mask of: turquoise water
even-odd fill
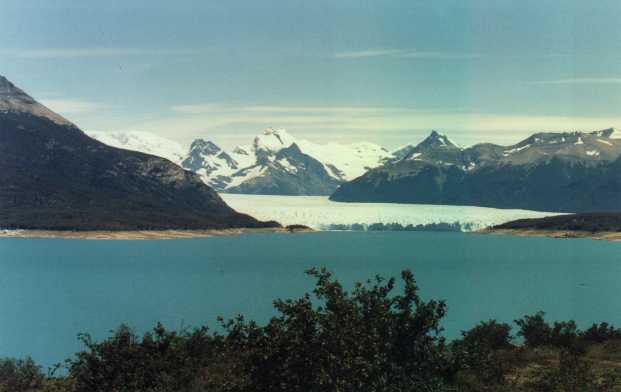
[[[413,269],[424,298],[446,299],[449,313],[443,324],[449,337],[481,320],[493,318],[508,322],[527,313],[545,309],[551,319],[575,319],[582,326],[601,319],[621,325],[621,302],[618,297],[621,274],[621,243],[576,239],[560,239],[473,235],[457,233],[367,232],[323,232],[303,234],[263,234],[210,238],[154,241],[96,241],[49,239],[0,239],[0,356],[31,356],[46,366],[61,361],[80,348],[76,336],[80,331],[103,337],[112,329],[124,322],[142,331],[161,321],[171,329],[208,324],[215,326],[216,316],[230,317],[240,313],[263,322],[273,314],[272,300],[277,297],[298,297],[311,288],[313,283],[302,271],[312,266],[328,266],[346,286],[373,275],[396,276],[404,268]]]

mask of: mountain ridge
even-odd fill
[[[3,77],[0,84],[0,229],[79,230],[144,230],[167,229],[219,229],[243,227],[269,227],[278,225],[272,222],[260,222],[249,216],[238,213],[226,205],[219,195],[201,181],[197,175],[185,170],[166,159],[147,154],[110,147],[84,134],[78,127],[47,109]]]
[[[604,130],[591,132],[536,133],[513,145],[504,146],[487,143],[478,144],[465,148],[459,148],[451,143],[425,143],[429,138],[381,166],[371,170],[354,180],[343,184],[331,195],[331,200],[347,202],[388,202],[471,205],[501,208],[516,208],[546,211],[571,212],[590,212],[598,210],[621,210],[621,175],[616,172],[617,166],[621,166],[621,134],[614,128]],[[432,132],[431,139],[438,139],[438,134]]]
[[[537,166],[538,171],[545,171],[553,158],[559,159],[564,165],[585,166],[593,170],[596,165],[616,159],[621,151],[621,132],[613,128],[590,132],[538,132],[514,144],[505,146],[491,143],[480,143],[464,148],[451,141],[449,137],[434,130],[419,143],[405,145],[391,152],[380,146],[363,142],[346,145],[331,142],[319,144],[297,139],[283,130],[269,128],[247,145],[225,151],[211,141],[198,138],[193,142],[185,159],[178,163],[200,175],[205,182],[220,192],[287,195],[333,195],[332,199],[338,201],[380,201],[442,203],[464,203],[468,205],[503,206],[507,203],[484,196],[480,185],[470,184],[464,195],[443,196],[438,187],[446,188],[443,178],[449,178],[448,185],[473,179],[487,183],[502,181],[498,193],[507,188],[522,194],[528,191],[507,187],[508,175],[516,175],[517,166],[527,171]],[[310,165],[316,169],[313,176],[302,179],[303,167],[296,168],[297,174],[292,173],[292,164],[281,157],[275,162],[278,151],[293,143],[297,145],[300,153],[323,165],[323,170],[316,164]],[[420,172],[419,182],[399,190],[379,189],[350,191],[364,178],[374,177],[376,183],[390,182],[399,177],[398,183]],[[529,202],[507,204],[523,208],[550,209],[547,202],[545,207]],[[419,196],[408,199],[408,189],[414,186],[418,189]],[[389,181],[378,177],[377,172],[390,175]],[[567,205],[562,210],[574,207]]]

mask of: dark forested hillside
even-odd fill
[[[621,232],[621,213],[586,213],[584,214],[574,214],[554,216],[534,219],[523,219],[509,222],[499,225],[493,227],[493,229],[515,229],[550,230],[561,231],[565,230],[572,231],[603,232]]]
[[[262,223],[249,216],[237,213],[225,204],[217,194],[193,174],[165,159],[110,147],[87,136],[77,127],[38,103],[7,80],[0,76],[0,228],[77,230],[186,229],[198,229],[271,226],[275,223]]]
[[[383,202],[470,205],[501,208],[514,208],[547,211],[574,212],[621,211],[621,144],[619,139],[609,138],[615,130],[606,130],[591,133],[538,134],[514,146],[505,147],[487,144],[483,144],[460,150],[436,133],[402,157],[370,171],[355,180],[341,185],[330,198],[335,201],[356,202]],[[441,143],[430,143],[429,139],[439,139]]]

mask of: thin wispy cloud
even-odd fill
[[[621,77],[608,77],[604,78],[590,77],[585,77],[581,78],[572,78],[552,80],[545,80],[529,82],[529,84],[538,85],[577,85],[600,84],[621,84]]]
[[[377,50],[350,51],[348,51],[335,53],[334,57],[338,59],[353,59],[374,57],[389,56],[394,56],[404,52],[401,50],[391,50],[379,49]]]
[[[431,129],[445,130],[464,145],[485,141],[510,144],[537,131],[554,131],[597,130],[621,125],[621,117],[518,115],[507,113],[487,113],[471,108],[442,109],[417,107],[332,106],[229,105],[223,104],[206,103],[202,104],[173,106],[171,115],[139,124],[134,124],[131,129],[151,132],[188,142],[197,137],[212,138],[223,145],[246,142],[263,129],[270,127],[281,127],[289,129],[293,133],[321,143],[334,138],[353,141],[374,141],[381,144],[388,143],[385,147],[392,148],[407,142],[414,142]]]
[[[408,58],[417,59],[417,58],[424,59],[471,59],[480,58],[482,55],[475,53],[469,53],[447,52],[425,52],[414,51],[408,52],[402,54],[396,57],[404,58]]]
[[[40,102],[52,110],[65,115],[82,114],[95,112],[101,110],[106,109],[106,105],[100,103],[75,99],[44,99]]]
[[[194,115],[199,114],[214,113],[233,110],[233,108],[228,106],[224,106],[219,104],[207,103],[199,103],[201,104],[178,105],[171,107],[171,110],[176,113]]]
[[[231,106],[227,105],[209,103],[199,104],[174,106],[170,109],[176,113],[185,114],[191,114],[195,115],[228,112],[240,112],[258,114],[266,113],[283,114],[291,114],[300,113],[320,115],[331,114],[346,114],[350,115],[357,114],[369,114],[411,112],[420,113],[433,111],[433,109],[425,109],[402,107],[361,106],[288,106],[266,105]]]
[[[369,58],[384,57],[407,59],[470,59],[480,57],[480,54],[474,53],[453,52],[437,51],[423,51],[399,49],[370,49],[370,50],[338,52],[334,54],[334,58],[339,59],[348,60]]]
[[[157,55],[184,54],[191,53],[191,49],[154,49],[132,48],[42,48],[40,49],[30,49],[20,50],[9,52],[16,57],[27,59],[41,59],[64,58],[99,57],[121,57],[134,56]]]

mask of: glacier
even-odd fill
[[[302,224],[318,230],[330,230],[339,226],[367,227],[376,224],[418,225],[449,224],[459,223],[463,231],[471,231],[517,219],[536,218],[560,214],[558,213],[512,209],[502,209],[468,206],[436,205],[385,203],[348,203],[334,202],[323,196],[288,196],[252,195],[219,193],[227,204],[239,212],[243,212],[261,220],[275,220],[284,225]]]

